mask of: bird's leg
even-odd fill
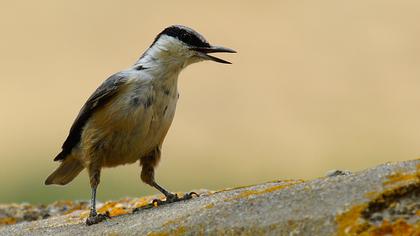
[[[176,194],[170,192],[165,189],[155,182],[154,177],[154,166],[150,164],[155,162],[151,161],[144,161],[140,164],[142,164],[141,179],[146,183],[155,188],[165,195],[166,199],[167,200],[163,201],[158,199],[153,200],[152,205],[156,205],[154,204],[161,205],[171,203],[179,201],[191,199],[194,195],[198,196],[199,195],[193,192],[185,194],[183,197],[180,197]]]
[[[158,190],[163,194],[165,195],[167,203],[179,201],[179,198],[177,194],[174,194],[168,191],[162,187],[154,181],[153,181],[151,185],[152,186]],[[157,199],[153,201],[158,201]]]
[[[91,189],[91,199],[90,212],[89,217],[92,217],[97,215],[96,208],[96,192],[97,186],[96,186]]]
[[[105,213],[107,214],[97,214],[96,209],[96,194],[97,186],[99,185],[100,177],[100,170],[101,169],[92,167],[94,168],[89,167],[88,171],[89,171],[90,180],[91,184],[91,190],[92,190],[91,194],[91,198],[90,213],[87,219],[86,218],[86,223],[87,225],[91,225],[96,224],[110,217],[108,212]]]

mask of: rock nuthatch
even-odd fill
[[[55,157],[54,161],[61,161],[59,167],[46,179],[45,184],[53,184],[64,185],[70,182],[85,168],[88,172],[92,191],[91,196],[91,207],[90,214],[86,221],[88,225],[97,223],[105,219],[105,216],[96,212],[96,190],[100,180],[100,175],[102,167],[114,167],[120,165],[133,163],[139,160],[142,167],[141,174],[142,181],[156,188],[166,196],[166,202],[173,202],[185,199],[191,198],[190,194],[180,197],[166,190],[155,182],[154,175],[154,170],[160,159],[162,144],[173,119],[178,98],[177,82],[179,74],[186,66],[200,61],[209,60],[221,63],[230,64],[229,62],[208,54],[218,52],[235,53],[233,49],[210,45],[206,39],[194,30],[184,26],[174,25],[167,28],[157,35],[152,44],[134,65],[113,75],[103,82],[89,98],[80,111],[71,128],[69,134],[62,147],[62,151]]]

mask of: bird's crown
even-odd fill
[[[176,38],[184,43],[189,46],[203,48],[210,47],[209,43],[204,37],[194,30],[188,27],[180,25],[173,25],[166,28],[160,33],[157,35],[153,42],[151,46],[153,46],[158,40],[162,35],[165,35]]]

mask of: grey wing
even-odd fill
[[[53,159],[56,161],[64,160],[71,152],[74,147],[77,146],[80,141],[83,128],[95,110],[107,104],[108,101],[115,95],[116,95],[122,86],[120,86],[127,82],[127,78],[124,74],[120,73],[116,73],[103,82],[89,98],[80,111],[77,117],[72,125],[68,136],[62,146],[62,151]]]

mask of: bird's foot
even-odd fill
[[[199,197],[199,195],[198,194],[194,192],[191,192],[186,194],[182,197],[179,197],[177,194],[173,194],[171,193],[166,196],[166,200],[163,201],[159,199],[155,199],[152,201],[152,205],[156,206],[163,205],[180,201],[183,201],[191,199],[195,196]]]
[[[198,194],[194,192],[190,192],[181,197],[180,198],[177,194],[173,194],[171,193],[167,195],[165,200],[155,199],[149,204],[146,205],[138,208],[133,209],[133,213],[137,212],[143,209],[149,209],[155,207],[172,203],[180,201],[183,201],[188,200],[193,198],[194,196],[199,197],[199,194]]]
[[[94,213],[89,215],[89,216],[86,220],[86,225],[90,226],[91,225],[99,223],[107,219],[109,219],[111,218],[108,211],[104,214],[100,214]]]

